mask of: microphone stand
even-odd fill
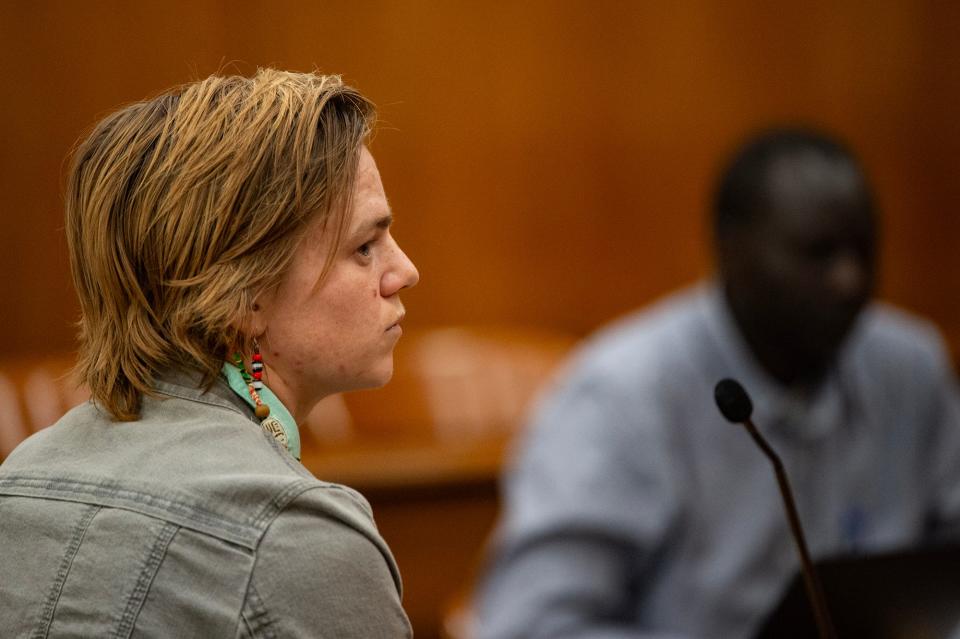
[[[780,458],[761,435],[751,419],[747,417],[741,423],[773,465],[779,488],[786,508],[789,524],[800,556],[805,589],[812,605],[820,639],[836,639],[836,635],[819,579],[809,555],[804,535],[794,501],[788,478]]]

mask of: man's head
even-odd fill
[[[101,121],[75,151],[66,194],[66,230],[73,274],[81,305],[79,373],[96,400],[119,419],[136,418],[142,394],[148,392],[157,373],[170,366],[196,368],[211,382],[232,350],[246,351],[253,336],[247,329],[257,296],[281,282],[308,227],[320,226],[330,243],[326,266],[331,267],[346,228],[360,159],[375,116],[373,105],[337,77],[266,70],[251,78],[214,76],[122,109]]]
[[[854,155],[840,143],[822,133],[807,129],[787,128],[764,132],[742,145],[721,177],[714,200],[715,229],[719,269],[735,319],[758,360],[771,374],[784,384],[815,382],[826,370],[873,290],[875,273],[876,217],[870,187]]]

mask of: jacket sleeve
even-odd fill
[[[278,515],[261,540],[246,597],[240,636],[349,639],[404,639],[412,636],[410,624],[402,607],[399,575],[394,561],[385,543],[377,532],[365,501],[357,493],[342,487],[327,485],[308,491],[293,501]]]
[[[573,381],[543,404],[505,484],[505,510],[494,546],[494,555],[477,602],[478,636],[482,639],[580,638],[585,639],[649,639],[666,637],[642,630],[637,621],[638,591],[664,545],[677,516],[678,500],[666,437],[669,431],[658,419],[656,405],[644,416],[631,415],[620,394],[597,379]]]

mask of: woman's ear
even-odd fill
[[[248,303],[249,305],[242,309],[238,318],[231,323],[232,328],[236,330],[239,335],[241,340],[257,337],[264,334],[268,325],[265,300],[268,296],[265,294],[258,294],[253,300]]]
[[[271,294],[268,292],[261,292],[254,297],[247,312],[247,319],[245,323],[245,334],[253,337],[257,337],[265,333],[268,325],[268,312],[271,305]]]
[[[267,321],[266,323],[265,313],[260,303],[254,302],[248,312],[244,328],[244,333],[251,337],[255,337],[261,335],[265,332]]]

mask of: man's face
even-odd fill
[[[741,315],[746,314],[754,339],[765,340],[789,354],[801,375],[820,372],[834,356],[873,291],[875,274],[875,223],[860,176],[850,164],[811,153],[785,158],[772,166],[769,176],[770,195],[767,210],[758,212],[755,219],[733,233],[722,248],[721,266],[733,295],[738,298]]]
[[[392,352],[402,332],[399,323],[405,313],[399,294],[401,290],[415,285],[419,277],[417,270],[390,234],[391,213],[374,159],[364,147],[361,154],[348,227],[329,271],[321,283],[320,277],[331,248],[331,237],[319,219],[311,222],[288,271],[275,291],[263,298],[258,312],[265,331],[260,339],[266,371],[265,381],[295,413],[307,411],[319,399],[331,393],[383,385],[390,379],[393,367]]]

